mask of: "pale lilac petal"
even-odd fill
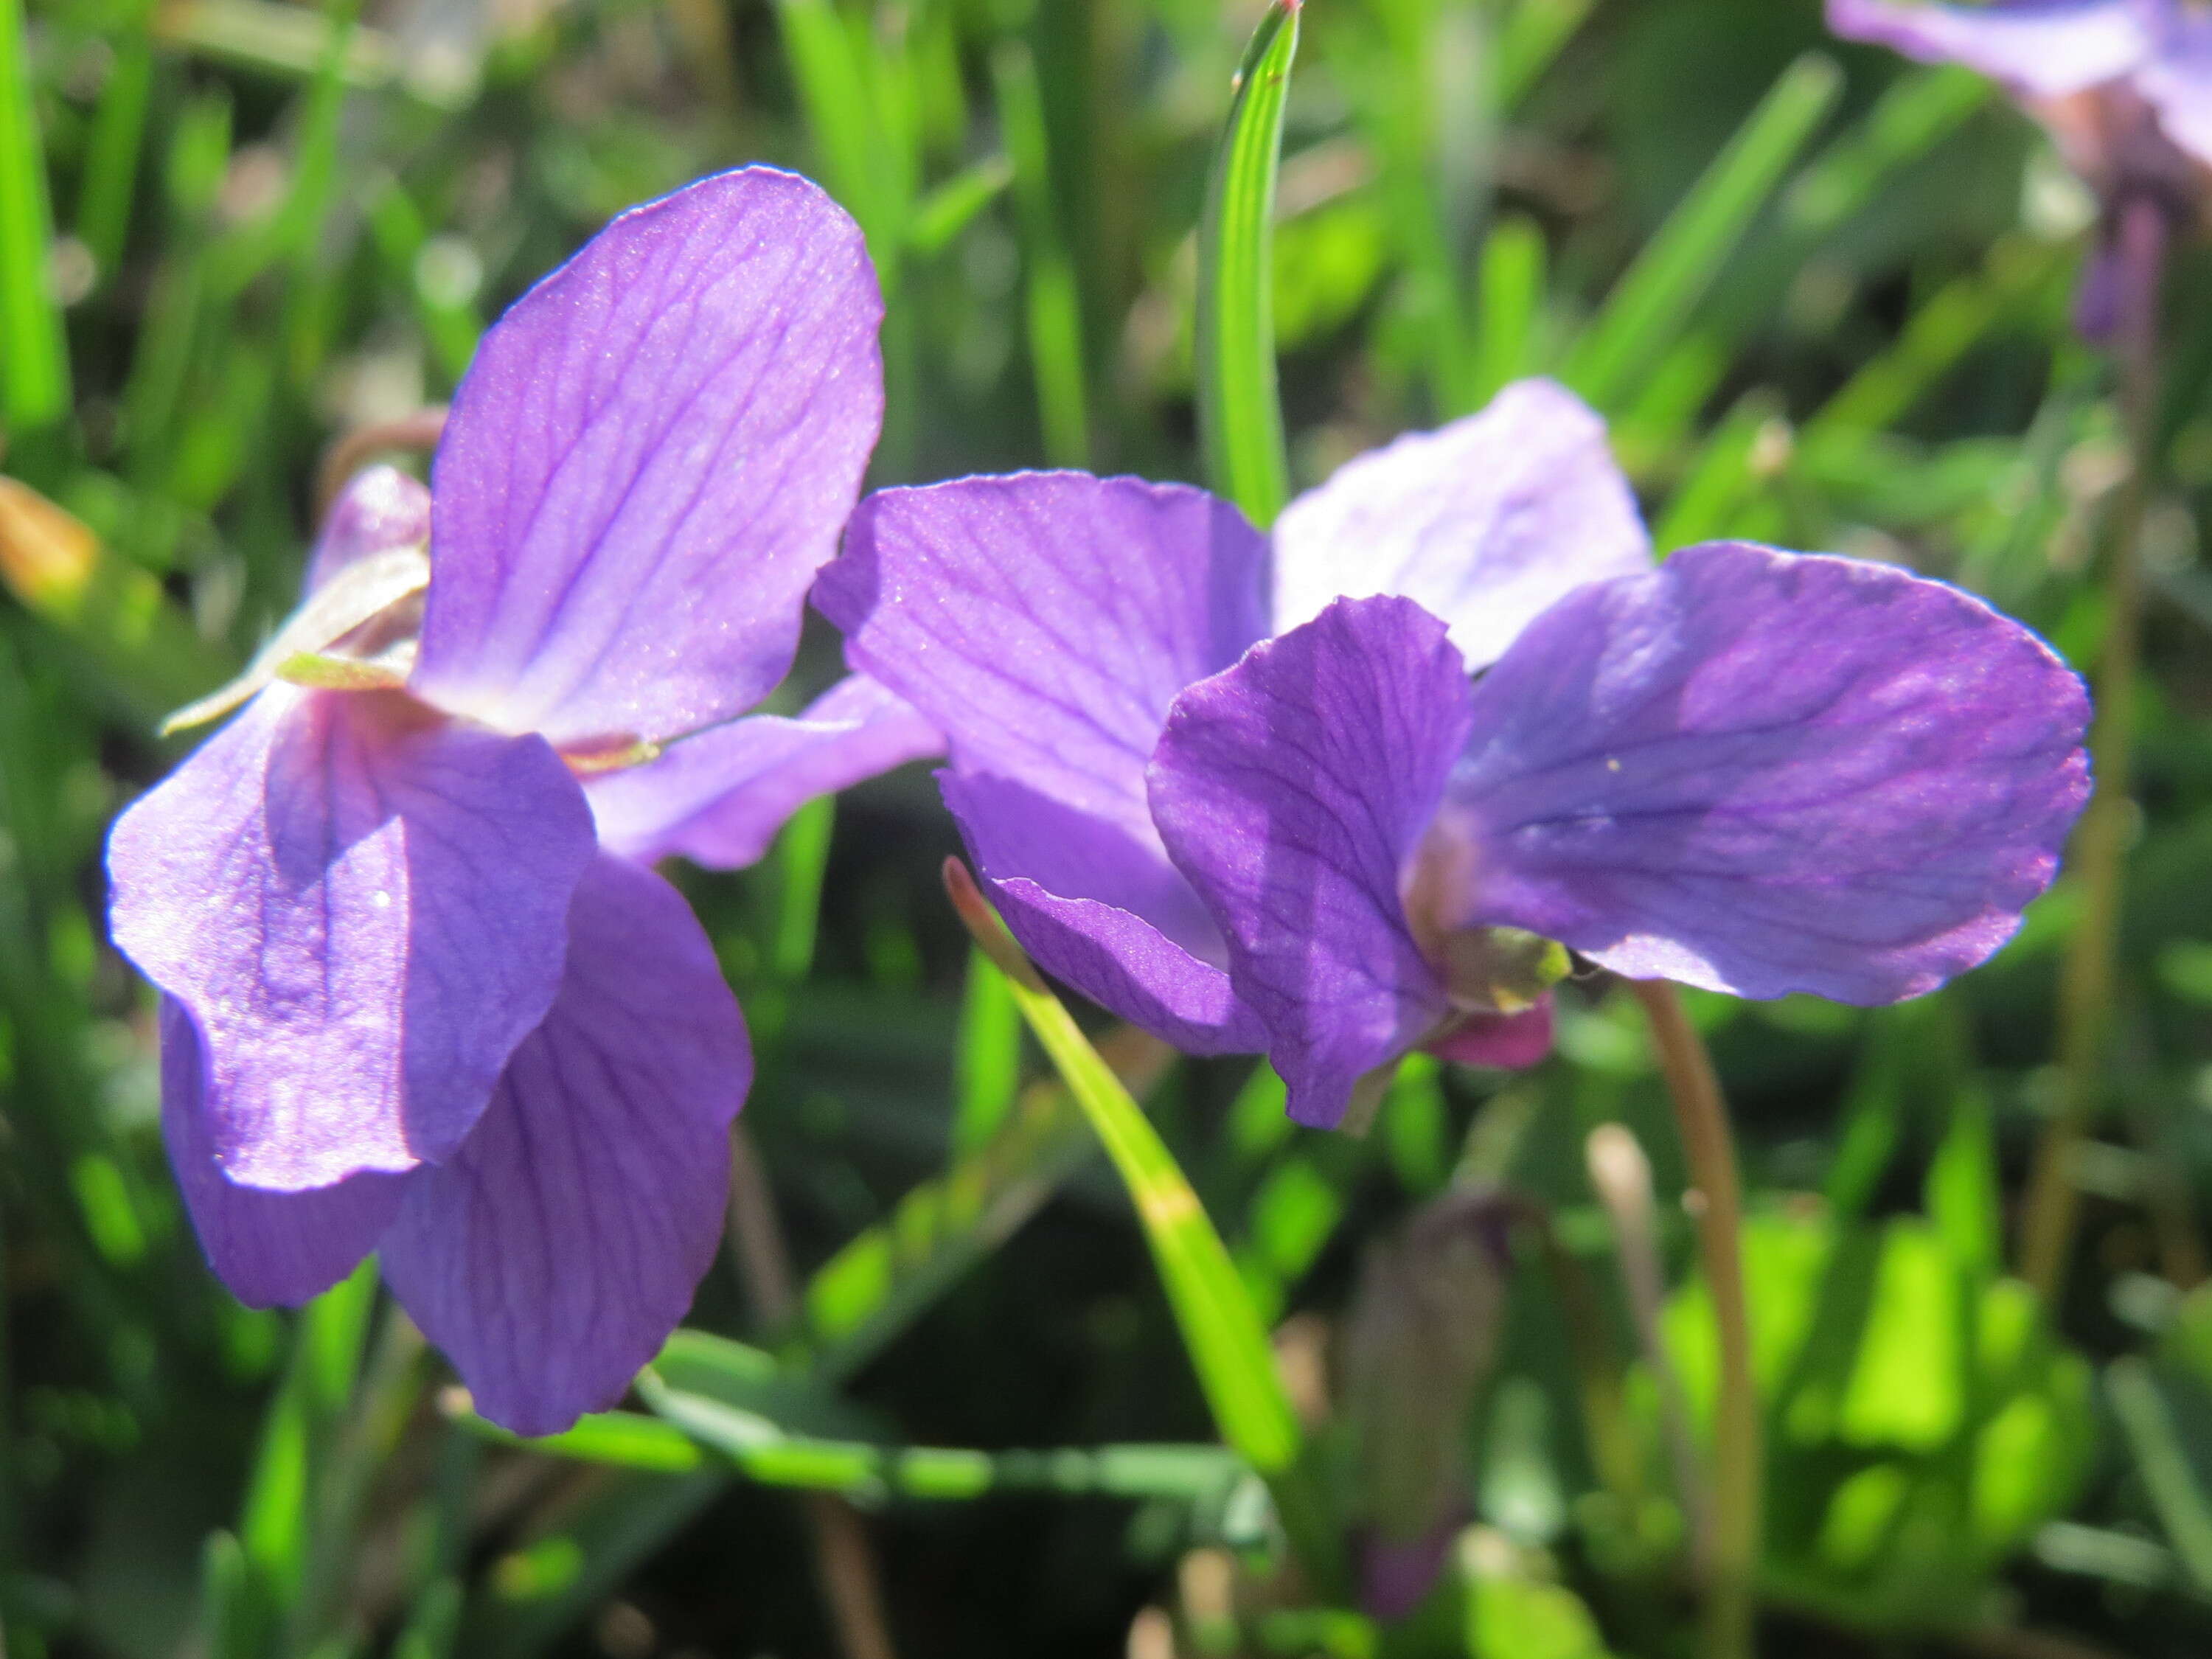
[[[459,1370],[482,1414],[520,1434],[556,1433],[586,1412],[611,1407],[682,1318],[717,1249],[728,1193],[728,1131],[749,1087],[752,1066],[744,1023],[704,933],[675,890],[645,868],[603,854],[576,889],[568,970],[550,1013],[515,1052],[481,1123],[452,1160],[411,1177],[405,1202],[382,1245],[385,1276],[404,1306]]]
[[[236,1185],[224,1175],[213,1145],[203,1052],[190,1016],[173,1000],[164,997],[160,1015],[163,1133],[180,1193],[209,1264],[240,1301],[254,1307],[301,1304],[345,1277],[373,1248],[397,1212],[410,1176],[362,1174],[324,1188],[296,1192],[274,1192]]]
[[[1990,956],[2016,930],[2023,907],[2046,887],[2087,792],[2084,688],[2040,640],[1967,594],[1881,564],[1718,543],[1678,552],[1656,573],[1583,589],[1546,614],[1474,689],[1474,742],[1446,805],[1478,850],[1462,922],[1516,926],[1561,941],[1616,971],[1761,998],[1805,991],[1846,1002],[1881,1004],[1924,993]]]
[[[755,167],[708,179],[623,216],[515,305],[487,335],[459,390],[433,469],[435,561],[414,685],[429,701],[507,731],[539,731],[564,749],[671,739],[746,712],[781,679],[791,663],[813,573],[832,555],[880,425],[879,292],[857,226],[817,187],[795,176]]]
[[[112,937],[149,978],[190,1010],[207,1053],[210,1140],[234,1181],[287,1192],[325,1188],[361,1170],[400,1171],[447,1155],[470,1131],[511,1050],[545,1013],[560,977],[569,896],[593,852],[591,823],[580,787],[543,739],[507,738],[435,716],[398,694],[335,695],[274,686],[118,820],[109,842]]]
[[[818,796],[833,793],[906,763],[942,754],[945,741],[914,708],[868,677],[854,674],[840,682],[795,718],[752,715],[683,740],[649,764],[599,775],[586,783],[603,847],[646,862],[679,854],[710,869],[739,868],[760,859],[793,811]]]
[[[2002,0],[1998,3],[1973,7],[1940,3],[1903,3],[1899,0],[1826,0],[1829,29],[1847,39],[1883,45],[1924,64],[1956,63],[1995,79],[2019,94],[2052,98],[2085,90],[2127,74],[2145,59],[2152,47],[2155,23],[2142,0]]]
[[[1522,1070],[1537,1064],[1548,1056],[1553,1042],[1554,1018],[1553,1001],[1548,995],[1533,1006],[1516,1013],[1474,1013],[1424,1046],[1433,1054],[1463,1066]]]
[[[1195,489],[1065,472],[978,478],[874,494],[855,513],[844,556],[823,572],[814,601],[847,635],[848,660],[904,697],[945,734],[958,771],[993,774],[1121,827],[1141,842],[1153,843],[1142,774],[1171,701],[1187,685],[1231,664],[1266,630],[1267,544],[1233,507]]]
[[[363,470],[349,481],[326,514],[307,566],[303,587],[307,593],[314,592],[345,568],[366,557],[393,550],[426,545],[430,536],[430,492],[416,480],[391,465],[379,465]]]
[[[1440,622],[1407,599],[1338,600],[1314,621],[1252,650],[1237,667],[1193,687],[1176,700],[1151,770],[1151,799],[1165,844],[1227,937],[1232,983],[1268,1030],[1270,1056],[1286,1083],[1291,1116],[1324,1127],[1340,1121],[1360,1079],[1419,1042],[1446,1013],[1445,986],[1412,936],[1401,893],[1401,880],[1431,819],[1468,733],[1468,686],[1463,662]]]
[[[1292,501],[1274,526],[1276,632],[1314,618],[1334,598],[1386,594],[1411,599],[1444,621],[1470,670],[1494,661],[1521,629],[1556,599],[1584,582],[1647,569],[1651,550],[1630,487],[1611,455],[1602,420],[1565,388],[1543,380],[1508,386],[1484,411],[1433,432],[1410,434],[1345,465],[1327,483]]]
[[[1007,779],[940,773],[942,791],[999,910],[1026,951],[1047,971],[1110,1011],[1191,1054],[1251,1053],[1266,1047],[1266,1032],[1231,990],[1226,944],[1194,890],[1148,836],[1140,840],[1103,817],[1083,813]]]
[[[2162,9],[2158,46],[2136,74],[2135,88],[2157,112],[2160,127],[2172,143],[2199,163],[2212,167],[2212,18],[2197,8],[2168,4]]]

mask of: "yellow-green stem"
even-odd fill
[[[1715,1315],[1719,1363],[1712,1431],[1711,1570],[1705,1593],[1705,1659],[1751,1659],[1754,1651],[1755,1583],[1761,1547],[1763,1469],[1762,1421],[1755,1383],[1741,1246],[1741,1189],[1731,1132],[1716,1071],[1671,982],[1631,981],[1630,985],[1645,1012],[1652,1043],[1673,1102],[1690,1176],[1700,1260]]]
[[[2109,523],[2105,629],[2094,673],[2095,716],[2090,738],[2095,793],[2077,828],[2070,861],[2081,894],[2081,910],[2063,969],[2057,1010],[2058,1107],[2039,1146],[2025,1201],[2021,1242],[2021,1273],[2050,1306],[2062,1295],[2079,1214],[2075,1164],[2080,1146],[2102,1107],[2115,996],[2125,863],[2132,823],[2133,750],[2142,601],[2140,535],[2154,481],[2158,396],[2157,349],[2158,303],[2166,229],[2162,207],[2143,200],[2130,205],[2120,228],[2136,281],[2120,300],[2118,337],[2122,412],[2130,447],[2130,465]]]

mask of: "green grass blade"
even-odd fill
[[[927,192],[918,201],[907,228],[907,246],[917,257],[926,258],[939,253],[958,238],[1014,179],[1013,164],[1004,156],[990,158],[968,168]]]
[[[2212,1595],[2212,1498],[2199,1483],[2170,1407],[2148,1364],[2130,1355],[2114,1361],[2105,1372],[2108,1399],[2132,1455],[2138,1476],[2171,1545],[2196,1589]]]
[[[1990,100],[1993,88],[1987,79],[1956,65],[1913,70],[1894,81],[1859,122],[1827,148],[1792,183],[1781,202],[1786,226],[1801,240],[1825,235],[1869,204],[1897,170],[1922,156]]]
[[[1469,389],[1475,407],[1487,402],[1506,384],[1531,370],[1544,301],[1547,252],[1541,229],[1532,219],[1518,215],[1502,219],[1491,231],[1481,250],[1478,276],[1478,313]]]
[[[1196,370],[1200,424],[1209,483],[1264,529],[1288,499],[1289,471],[1277,383],[1273,313],[1272,227],[1289,80],[1298,39],[1299,0],[1274,0],[1252,38],[1238,74],[1226,129],[1214,160],[1200,234],[1196,330]]]
[[[48,265],[52,232],[44,158],[33,105],[21,0],[0,0],[0,405],[9,433],[20,436],[58,424],[69,412],[70,394],[67,345],[60,313],[52,296]]]
[[[787,985],[802,981],[811,969],[817,945],[821,897],[835,823],[835,798],[826,796],[812,800],[794,812],[778,838],[775,855],[777,880],[777,907],[769,962],[776,978]]]
[[[1776,447],[1769,435],[1778,431],[1780,409],[1771,393],[1762,389],[1746,394],[1714,429],[1674,495],[1653,532],[1654,547],[1662,556],[1684,546],[1727,535],[1736,514],[1769,471],[1765,456]]]
[[[1231,1255],[1176,1161],[1137,1103],[1037,973],[957,860],[945,866],[948,890],[970,933],[1007,975],[1018,1006],[1110,1158],[1135,1207],[1186,1347],[1224,1440],[1270,1484],[1289,1539],[1308,1571],[1326,1587],[1342,1574],[1334,1530],[1300,1462],[1304,1437],[1275,1364],[1270,1340]]]
[[[1074,265],[1053,198],[1047,122],[1035,59],[1025,44],[1009,40],[994,53],[993,67],[1004,141],[1014,170],[1014,191],[1025,265],[1028,340],[1048,459],[1055,466],[1082,467],[1089,459],[1090,438],[1080,300]]]
[[[94,112],[76,205],[76,234],[93,255],[97,283],[103,288],[113,281],[127,241],[132,203],[137,191],[153,86],[154,54],[143,11],[129,23]]]
[[[1632,390],[1644,369],[1670,346],[1788,170],[1832,108],[1841,88],[1841,76],[1832,59],[1809,53],[1790,66],[1620,281],[1570,354],[1564,379],[1600,409],[1615,409]]]
[[[1013,1109],[1019,1086],[1022,1020],[1004,975],[979,950],[971,952],[955,1051],[955,1097],[951,1146],[956,1157],[973,1154],[991,1139]]]
[[[882,186],[879,159],[886,141],[852,36],[831,0],[779,0],[778,9],[787,53],[826,184],[860,224],[879,266],[890,263],[896,251],[889,194]]]

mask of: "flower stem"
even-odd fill
[[[2071,861],[2082,896],[2082,909],[2063,968],[2057,1009],[2059,1107],[2039,1147],[2025,1204],[2021,1244],[2021,1273],[2049,1306],[2062,1294],[2079,1211],[2075,1166],[2079,1149],[2102,1103],[2117,980],[2124,867],[2130,834],[2142,588],[2140,550],[2142,525],[2154,483],[2159,387],[2157,361],[2159,301],[2168,229],[2163,208],[2147,199],[2128,204],[2121,225],[2124,278],[2114,346],[2119,360],[2119,400],[2130,450],[2130,468],[2112,512],[2106,584],[2107,615],[2094,676],[2095,715],[2090,738],[2095,792],[2076,831]]]
[[[1695,1218],[1702,1268],[1711,1297],[1717,1338],[1719,1375],[1713,1418],[1711,1572],[1705,1611],[1705,1659],[1749,1659],[1753,1652],[1754,1587],[1760,1553],[1763,1454],[1760,1413],[1753,1373],[1741,1244],[1741,1192],[1732,1136],[1717,1074],[1702,1041],[1686,1017],[1674,985],[1664,981],[1629,981],[1646,1017],[1655,1052],[1671,1095],[1692,1184],[1690,1205]]]

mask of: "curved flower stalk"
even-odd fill
[[[1723,543],[1683,550],[1656,570],[1595,418],[1554,386],[1513,387],[1483,416],[1359,459],[1285,513],[1271,549],[1230,507],[1195,489],[1061,473],[978,479],[872,496],[816,591],[859,666],[910,701],[950,738],[943,790],[1009,924],[1041,964],[1129,1020],[1196,1052],[1267,1051],[1285,1079],[1293,1118],[1334,1126],[1417,1045],[1478,1063],[1531,1064],[1548,1046],[1547,986],[1574,950],[1613,971],[1765,998],[1801,992],[1869,1004],[1921,994],[1994,952],[2048,882],[2087,787],[2082,686],[2038,638],[1961,592],[1881,565]]]
[[[2103,209],[2098,250],[2084,278],[2076,311],[2077,325],[2092,340],[2108,341],[2118,329],[2130,296],[2154,283],[2163,238],[2128,227],[2140,210],[2154,210],[2171,233],[2197,221],[2212,178],[2212,15],[2185,0],[2000,0],[1978,6],[1891,0],[1827,0],[1828,27],[1844,38],[1885,45],[1923,63],[1957,63],[1996,81],[2051,132],[2066,161],[2096,191]]]
[[[727,1131],[750,1081],[746,1029],[702,931],[679,896],[643,862],[677,851],[714,865],[751,859],[799,801],[940,745],[912,710],[864,681],[848,681],[798,720],[744,716],[789,670],[809,587],[849,514],[881,420],[878,290],[856,227],[805,179],[757,168],[711,178],[621,216],[489,331],[454,402],[428,492],[389,469],[363,474],[337,504],[311,562],[302,609],[234,690],[191,714],[244,710],[117,822],[108,847],[114,939],[162,993],[163,1116],[179,1182],[214,1268],[252,1304],[302,1302],[378,1249],[393,1292],[460,1370],[483,1414],[519,1432],[547,1433],[613,1401],[683,1315],[715,1247],[726,1193]]]

